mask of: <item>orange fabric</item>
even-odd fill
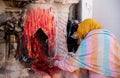
[[[91,46],[94,50],[94,46],[95,48],[96,46],[95,51],[91,52],[93,53],[90,59],[90,61],[92,65],[96,65],[98,61],[97,59],[98,57],[98,46],[97,48],[98,44],[98,38],[96,36],[92,36],[92,40],[93,38],[92,42],[92,46]],[[93,69],[96,71],[98,71],[98,68]],[[95,45],[95,43],[96,43],[96,44]]]

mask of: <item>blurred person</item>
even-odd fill
[[[54,66],[56,66],[65,71],[69,72],[69,73],[71,76],[69,77],[76,78],[120,78],[120,49],[118,41],[114,34],[109,31],[110,30],[105,29],[95,20],[91,18],[90,18],[83,20],[79,25],[76,34],[73,35],[73,37],[77,37],[78,38],[78,42],[79,46],[76,52],[74,53],[70,53],[67,56],[63,57],[58,55],[54,57],[54,61],[53,62]],[[74,74],[74,72],[78,71],[78,69],[80,73],[78,74]],[[72,73],[78,77],[72,77],[72,74]],[[65,78],[67,78],[66,76]]]

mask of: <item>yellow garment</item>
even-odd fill
[[[77,31],[77,36],[80,38],[84,39],[87,34],[92,30],[97,29],[102,29],[102,27],[98,22],[91,18],[87,18],[89,19],[86,19],[79,24]]]

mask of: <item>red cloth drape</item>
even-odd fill
[[[33,9],[27,12],[27,16],[24,22],[24,35],[26,40],[27,38],[27,45],[29,56],[36,59],[36,61],[33,65],[34,68],[42,70],[46,72],[53,71],[51,70],[56,70],[58,69],[54,67],[53,69],[52,67],[52,69],[47,66],[47,59],[48,59],[46,55],[45,56],[46,49],[43,47],[45,46],[44,43],[43,43],[34,35],[39,28],[41,28],[45,33],[48,36],[49,42],[48,41],[49,47],[49,51],[48,51],[50,55],[53,55],[54,53],[55,41],[56,25],[54,16],[52,15],[50,9],[46,9],[36,8],[38,9]]]
[[[24,23],[25,27],[24,26],[25,31],[24,35],[25,33],[27,40],[28,38],[28,44],[29,54],[31,51],[31,41],[30,43],[31,39],[30,41],[31,36],[35,34],[36,31],[40,28],[46,33],[49,38],[49,50],[50,54],[53,54],[54,52],[55,41],[55,37],[56,29],[55,31],[56,27],[55,29],[56,25],[55,20],[53,15],[50,14],[50,10],[49,9],[45,10],[46,9],[36,8],[38,9],[33,9],[27,13],[27,18],[26,18]]]

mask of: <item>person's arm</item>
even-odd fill
[[[68,55],[68,57],[64,58],[61,59],[63,60],[57,60],[54,62],[54,66],[56,66],[63,70],[71,72],[73,72],[79,69],[79,67],[69,64],[70,58],[72,58],[72,57]]]

